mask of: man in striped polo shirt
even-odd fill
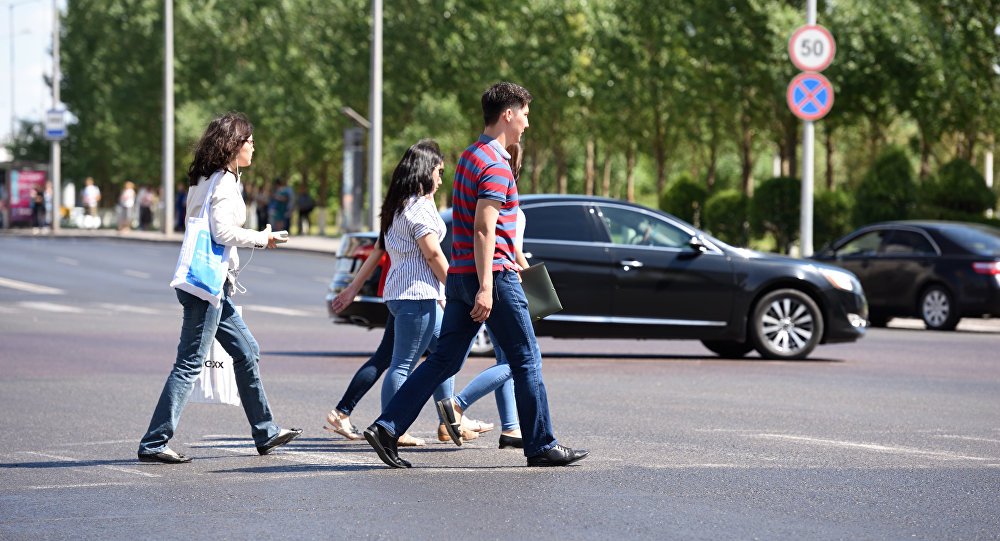
[[[514,260],[514,246],[518,196],[505,147],[519,141],[528,124],[528,114],[532,96],[524,87],[508,82],[499,82],[485,91],[482,100],[485,128],[479,139],[464,151],[457,165],[453,194],[453,241],[451,265],[446,285],[447,302],[436,350],[409,377],[376,421],[364,431],[366,439],[387,465],[398,468],[411,467],[410,463],[397,455],[397,440],[412,424],[438,384],[458,372],[482,323],[486,323],[510,364],[528,466],[565,466],[586,457],[589,452],[560,446],[554,437],[541,370],[541,358]],[[451,399],[437,403],[453,441],[461,445],[461,414]]]

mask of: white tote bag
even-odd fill
[[[213,340],[213,344],[204,362],[203,368],[195,381],[189,401],[196,403],[204,403],[240,406],[241,402],[236,383],[235,373],[232,359],[217,340]],[[237,311],[242,315],[242,307],[237,307]]]
[[[221,171],[212,175],[206,197],[200,215],[189,217],[186,222],[186,232],[170,286],[184,291],[209,302],[212,306],[217,307],[221,299],[226,278],[231,247],[216,243],[212,237],[210,223],[210,214],[211,200],[216,181],[225,173]]]

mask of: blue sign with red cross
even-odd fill
[[[798,117],[807,121],[814,121],[822,118],[831,110],[834,100],[834,90],[829,80],[819,73],[806,72],[798,75],[789,84],[787,92],[787,103],[792,112]]]

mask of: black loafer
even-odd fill
[[[397,445],[398,438],[391,436],[385,428],[377,424],[373,424],[364,431],[365,439],[373,448],[377,453],[380,459],[387,465],[394,468],[411,468],[412,464],[398,456]]]
[[[514,448],[523,449],[523,440],[521,437],[517,437],[504,435],[500,435],[499,442],[499,449]]]
[[[576,450],[559,445],[556,445],[544,453],[527,458],[527,465],[545,467],[566,466],[589,456],[589,450]]]
[[[296,428],[290,429],[281,429],[277,435],[263,445],[257,446],[257,450],[260,455],[267,455],[274,449],[290,442],[302,434],[302,429]]]
[[[190,463],[193,459],[177,453],[168,448],[161,452],[149,454],[138,453],[138,458],[140,462],[153,463],[173,464]]]

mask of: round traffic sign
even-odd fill
[[[798,117],[804,120],[811,121],[821,119],[831,110],[834,99],[834,90],[829,80],[819,73],[801,73],[792,80],[787,89],[787,103],[792,112]]]
[[[832,35],[826,28],[820,25],[806,25],[798,28],[792,35],[788,43],[789,55],[793,64],[802,71],[822,71],[831,64],[836,52],[836,45]]]

